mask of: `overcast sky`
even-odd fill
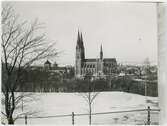
[[[142,63],[147,56],[151,60],[149,61],[156,63],[157,61],[157,26],[156,11],[156,7],[155,3],[141,3],[105,2],[14,2],[13,4],[15,9],[17,14],[18,12],[22,18],[26,20],[32,20],[38,18],[40,22],[45,23],[46,29],[46,33],[48,38],[57,42],[55,49],[58,49],[59,51],[63,51],[58,58],[51,59],[52,62],[56,61],[60,65],[74,65],[75,61],[75,50],[77,38],[77,33],[78,29],[83,33],[83,37],[84,43],[85,48],[86,58],[95,58],[99,57],[101,43],[103,47],[103,54],[105,58],[116,58],[118,62],[131,62]]]

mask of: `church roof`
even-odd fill
[[[105,62],[109,61],[107,62],[116,62],[116,58],[104,58],[103,61]]]
[[[103,61],[106,62],[116,62],[116,59],[114,58],[104,58]],[[86,59],[83,61],[88,62],[98,62],[96,61],[100,59],[90,58],[92,59]]]
[[[96,59],[85,59],[85,62],[96,62],[98,60]]]

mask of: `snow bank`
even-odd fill
[[[86,102],[83,98],[79,93],[34,93],[36,100],[28,104],[26,108],[24,108],[24,112],[29,110],[33,111],[37,111],[36,115],[32,115],[35,116],[52,116],[57,115],[70,114],[73,112],[78,114],[81,113],[88,113],[88,106]],[[97,97],[94,102],[93,104],[93,108],[92,112],[107,112],[125,110],[139,109],[143,109],[147,108],[148,104],[151,108],[158,108],[158,98],[156,97],[147,97],[135,94],[122,92],[101,92]],[[147,117],[147,112],[133,112],[131,113],[124,113],[101,115],[96,115],[92,116],[92,123],[95,124],[142,124],[146,123]],[[36,119],[28,119],[28,123],[31,124],[71,124],[72,120],[71,116],[67,117],[56,118]],[[75,123],[78,124],[88,124],[88,117],[87,115],[85,116],[81,116],[75,117]],[[158,115],[159,114],[155,113],[151,115],[151,119],[153,124],[157,124],[158,122]],[[16,121],[16,124],[24,124],[24,120],[20,119]],[[149,103],[146,103],[146,99],[147,101]]]

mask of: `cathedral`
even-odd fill
[[[117,66],[117,62],[115,58],[103,58],[103,53],[102,44],[100,48],[99,58],[87,59],[85,57],[85,50],[83,40],[82,33],[79,33],[79,31],[78,31],[78,35],[76,49],[75,67],[75,77],[78,78],[82,78],[86,76],[91,76],[97,78],[105,78],[114,74],[115,72],[116,74]]]

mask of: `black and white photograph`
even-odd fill
[[[159,38],[163,19],[161,7],[163,3],[151,2],[135,2],[103,1],[9,1],[2,1],[1,4],[1,82],[1,124],[6,125],[10,124],[13,125],[51,125],[115,125],[160,125],[160,117],[159,92],[159,80],[162,81],[159,77],[159,51]]]

